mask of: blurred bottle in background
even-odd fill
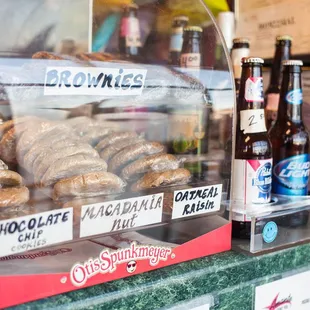
[[[179,66],[180,64],[180,58],[183,42],[183,30],[188,24],[189,17],[182,15],[174,17],[172,25],[171,35],[170,40],[170,45],[169,49],[170,53],[169,64],[173,65],[174,66]]]
[[[135,4],[131,4],[124,7],[122,16],[121,21],[119,37],[119,50],[121,55],[127,58],[134,58],[140,56],[141,48],[141,44],[140,25],[137,12],[138,12],[138,6]]]
[[[237,97],[238,97],[239,87],[240,87],[241,75],[242,70],[241,61],[243,57],[248,57],[250,54],[250,43],[248,39],[246,38],[235,38],[233,41],[233,46],[231,52],[231,58],[233,67],[233,71]]]
[[[291,44],[292,38],[286,35],[276,37],[276,44],[275,55],[273,61],[271,72],[270,82],[268,87],[265,93],[266,113],[266,119],[267,129],[269,129],[276,120],[280,95],[280,91],[282,72],[282,61],[287,60],[291,58]]]

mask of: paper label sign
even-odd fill
[[[147,70],[141,69],[104,68],[84,67],[48,67],[46,71],[44,89],[44,95],[80,95],[113,96],[126,96],[141,95],[145,81]]]
[[[80,237],[85,237],[110,232],[123,230],[161,222],[162,218],[163,200],[163,193],[138,197],[94,204],[82,206],[80,225]]]
[[[267,131],[266,127],[264,109],[251,109],[249,110],[244,110],[240,111],[240,129],[244,134],[251,133],[256,133],[265,132]]]
[[[182,218],[185,217],[202,214],[208,213],[220,210],[221,199],[222,193],[222,183],[217,185],[208,186],[196,188],[191,188],[186,190],[176,191],[174,193],[173,210],[172,215],[172,219]]]
[[[0,256],[4,256],[32,250],[46,246],[72,240],[73,236],[73,212],[72,208],[68,208],[61,210],[55,210],[47,212],[35,214],[13,219],[0,221]]]
[[[278,310],[290,309],[295,310],[305,310],[310,309],[310,270],[299,274],[266,284],[256,287],[255,292],[255,310],[263,310],[267,309]]]

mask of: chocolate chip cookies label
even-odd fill
[[[214,185],[196,188],[192,188],[185,190],[175,191],[174,194],[173,207],[172,218],[175,219],[180,218],[202,214],[213,212],[220,210],[221,199],[222,193],[222,184]]]
[[[80,237],[85,237],[105,233],[124,230],[161,222],[162,218],[163,200],[163,193],[144,196],[94,204],[82,206],[80,225]]]
[[[46,246],[56,244],[62,242],[73,240],[73,208],[67,208],[63,210],[55,210],[47,212],[30,215],[13,219],[0,221],[0,242],[2,246],[0,248],[0,256],[4,256],[8,255],[32,250]]]

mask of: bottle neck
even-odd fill
[[[298,124],[302,123],[302,92],[301,73],[299,68],[298,72],[294,71],[289,72],[289,68],[284,71],[283,78],[281,89],[280,99],[280,103],[278,115],[278,122],[286,122],[288,121],[294,123],[298,123]]]
[[[262,73],[262,69],[261,65],[255,64],[247,64],[243,65],[239,92],[238,103],[237,108],[238,112],[242,110],[257,109],[264,109],[263,90]]]
[[[187,37],[189,36],[184,36],[184,40],[182,50],[182,54],[193,53],[201,53],[201,37],[199,36],[193,36]]]
[[[291,50],[290,43],[282,44],[279,43],[276,47],[276,49],[272,67],[271,72],[270,83],[267,92],[272,93],[272,92],[279,93],[281,83],[282,65],[282,61],[290,59],[291,54]]]

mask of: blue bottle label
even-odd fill
[[[286,96],[286,100],[289,104],[298,105],[302,104],[303,100],[303,94],[301,89],[296,89],[289,91]]]
[[[309,154],[303,154],[290,157],[279,162],[275,166],[273,170],[273,184],[272,189],[275,194],[288,195],[294,196],[303,195],[307,195],[307,188],[309,176],[310,168],[310,158]]]

